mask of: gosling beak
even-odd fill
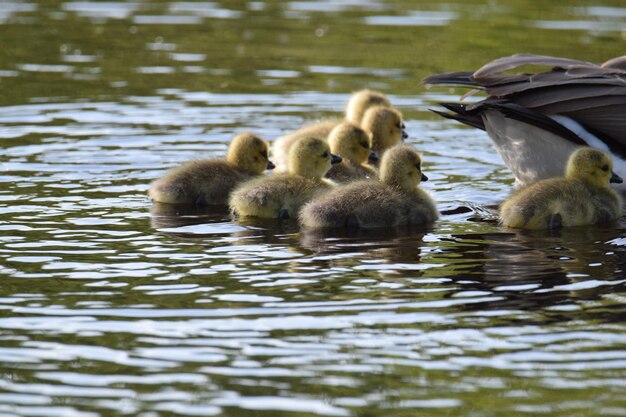
[[[421,177],[421,181],[428,181],[428,177],[424,174],[422,172]]]
[[[339,156],[334,154],[331,154],[331,163],[332,165],[340,163],[342,160],[343,159]]]
[[[372,150],[368,158],[368,162],[373,163],[375,163],[379,161],[379,158],[376,152]]]
[[[269,170],[273,170],[275,168],[275,164],[271,161],[268,160],[268,163],[266,169]]]
[[[409,137],[408,133],[404,130],[402,132],[402,139],[403,141]]]
[[[614,172],[612,172],[612,175],[609,181],[611,183],[622,183],[623,181],[621,177],[619,176]]]

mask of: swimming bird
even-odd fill
[[[622,176],[626,175],[626,56],[617,57],[600,65],[572,59],[529,54],[519,54],[493,60],[476,71],[446,73],[430,76],[423,80],[424,85],[447,84],[471,87],[470,95],[478,91],[484,92],[489,96],[481,101],[469,104],[440,104],[450,112],[434,111],[440,115],[486,131],[492,140],[499,154],[520,184],[527,184],[543,179],[561,175],[571,154],[580,146],[590,146],[608,152],[614,160],[616,173]],[[552,68],[533,73],[513,74],[504,71],[531,65]]]
[[[383,93],[373,90],[365,89],[356,92],[352,94],[345,108],[345,119],[358,125],[361,123],[366,110],[370,108],[370,107],[379,106],[391,108],[392,106],[388,98]]]
[[[284,172],[288,170],[289,148],[299,139],[305,137],[314,136],[326,140],[331,130],[343,121],[341,118],[332,118],[308,124],[290,134],[277,138],[272,145],[272,154],[277,167],[276,172]],[[367,109],[374,106],[392,107],[390,101],[382,92],[366,89],[355,92],[351,95],[346,105],[344,119],[359,125]]]
[[[380,106],[374,106],[366,110],[361,123],[361,127],[366,131],[371,133],[372,137],[372,150],[380,156],[388,149],[404,141],[408,136],[405,130],[405,125],[403,121],[402,115],[397,109]]]
[[[375,179],[356,181],[337,188],[322,196],[314,199],[303,207],[299,219],[302,225],[309,228],[346,227],[372,228],[411,225],[419,225],[432,222],[438,218],[438,212],[434,201],[429,193],[419,187],[420,182],[429,180],[422,171],[420,154],[409,145],[398,145],[388,150],[383,156],[379,174],[380,180]]]
[[[564,177],[544,179],[519,190],[503,203],[500,210],[500,223],[506,227],[528,229],[557,229],[562,227],[609,223],[622,216],[622,198],[610,187],[609,183],[621,183],[622,179],[612,172],[612,160],[606,153],[590,147],[582,147],[575,151],[568,160]]]
[[[234,137],[231,142],[225,160],[216,160],[208,159],[191,161],[170,170],[162,177],[152,183],[149,192],[150,198],[154,201],[173,204],[222,205],[227,204],[230,192],[241,182],[260,175],[267,169],[273,169],[274,165],[269,159],[268,155],[269,147],[268,143],[253,133],[243,133]]]
[[[289,153],[292,146],[300,139],[310,137],[315,137],[325,141],[328,135],[332,129],[341,123],[341,119],[334,118],[305,125],[293,133],[277,138],[272,145],[272,154],[277,167],[275,172],[280,173],[289,171]]]
[[[332,153],[338,155],[342,158],[342,162],[332,166],[325,176],[335,182],[340,183],[347,182],[359,179],[372,178],[376,176],[376,170],[367,164],[368,160],[373,161],[378,159],[376,153],[371,150],[371,135],[353,123],[348,121],[344,121],[335,127],[328,135],[328,142]]]
[[[331,154],[328,144],[324,141],[315,137],[305,137],[296,142],[290,150],[289,167],[289,172],[251,180],[240,185],[231,195],[229,204],[232,212],[237,216],[251,216],[265,218],[276,218],[285,219],[295,217],[304,204],[314,197],[328,191],[333,187],[332,183],[322,178],[333,164],[341,162],[341,157]]]

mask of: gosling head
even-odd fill
[[[361,124],[361,127],[372,134],[372,149],[378,153],[383,154],[385,150],[401,143],[408,135],[404,130],[405,126],[403,122],[401,113],[395,109],[386,107],[376,106],[370,108],[366,111]]]
[[[372,153],[371,148],[371,135],[367,132],[351,122],[345,121],[336,126],[330,133],[328,137],[328,142],[332,153],[338,155],[347,160],[359,165],[366,162]]]
[[[597,187],[608,187],[610,183],[621,183],[624,181],[619,176],[612,171],[612,160],[609,155],[597,149],[586,147],[578,148],[569,158],[566,168],[566,176],[572,178],[578,179]]]
[[[229,147],[226,160],[246,171],[256,175],[260,174],[266,169],[273,169],[274,165],[268,158],[269,147],[268,143],[259,137],[251,133],[243,133],[234,137]]]
[[[345,111],[346,115],[346,119],[356,124],[360,124],[367,109],[374,106],[391,107],[391,103],[385,95],[377,91],[366,89],[364,89],[353,94],[347,104]]]
[[[419,185],[421,181],[427,181],[428,177],[422,173],[421,164],[421,158],[418,152],[410,146],[406,145],[398,145],[386,151],[382,158],[380,169],[380,179],[383,183],[397,187],[408,191],[413,190]]]
[[[330,168],[332,164],[341,162],[341,158],[331,153],[329,146],[324,140],[316,137],[306,137],[298,140],[290,149],[289,154],[289,170],[291,173],[311,178],[322,178]]]

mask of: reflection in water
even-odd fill
[[[488,309],[504,309],[513,307],[530,310],[555,306],[585,300],[597,300],[602,298],[607,286],[618,288],[624,285],[623,274],[626,263],[626,253],[622,250],[616,252],[607,247],[601,241],[614,234],[616,230],[599,230],[587,228],[574,228],[560,231],[558,237],[546,232],[528,232],[454,235],[444,241],[446,246],[451,245],[441,255],[454,261],[454,275],[463,281],[470,280],[465,285],[477,291],[490,293],[496,291],[498,295],[505,296],[501,301],[480,307]]]
[[[150,224],[153,229],[183,229],[188,226],[210,223],[227,222],[231,220],[227,206],[215,206],[199,207],[194,205],[172,204],[161,203],[152,201],[150,211]],[[189,228],[184,230],[190,230]]]
[[[318,257],[326,255],[355,253],[359,258],[369,258],[396,264],[418,264],[420,260],[420,248],[423,244],[422,237],[430,230],[425,227],[414,227],[408,226],[399,228],[369,229],[348,228],[336,229],[304,229],[301,234],[300,245],[316,253]]]

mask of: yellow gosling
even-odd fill
[[[296,217],[301,207],[311,199],[328,191],[333,187],[332,183],[322,178],[330,168],[332,164],[341,162],[341,157],[331,154],[328,144],[324,141],[315,137],[307,137],[299,140],[291,147],[289,162],[289,172],[251,180],[242,184],[231,194],[230,203],[231,212],[238,216],[249,216],[265,218],[275,218],[286,219],[292,217]]]
[[[362,128],[372,134],[372,148],[381,158],[386,150],[400,143],[409,136],[404,131],[405,126],[400,112],[396,109],[385,107],[377,106],[369,108],[365,113],[361,125]]]
[[[398,145],[388,150],[381,159],[380,180],[363,180],[350,183],[313,200],[303,207],[299,218],[302,225],[309,228],[340,227],[357,227],[364,228],[389,227],[407,225],[418,225],[432,222],[437,219],[439,214],[434,201],[428,193],[419,187],[420,182],[428,179],[421,171],[421,156],[409,145]]]
[[[276,164],[276,172],[284,172],[288,171],[289,148],[299,139],[305,137],[314,136],[326,140],[331,130],[342,122],[342,119],[334,118],[306,125],[295,132],[278,138],[272,143],[272,153],[274,161]],[[359,125],[361,122],[366,111],[371,107],[378,106],[391,107],[391,104],[386,96],[379,92],[371,90],[361,90],[351,95],[345,110],[345,119]]]
[[[584,147],[575,151],[568,160],[564,177],[552,178],[539,181],[517,191],[500,206],[500,223],[504,226],[525,229],[557,229],[562,227],[609,223],[619,218],[622,214],[622,198],[610,188],[609,183],[621,183],[622,179],[612,172],[612,160],[607,154],[594,148]]]
[[[328,136],[328,142],[332,153],[338,155],[342,158],[342,162],[334,165],[330,169],[327,173],[326,177],[338,183],[350,182],[355,180],[376,177],[376,170],[367,165],[368,159],[371,161],[377,159],[376,155],[371,149],[371,138],[370,134],[351,122],[345,121],[335,127]]]
[[[149,195],[152,200],[163,203],[178,204],[213,205],[227,205],[230,192],[241,182],[262,174],[265,169],[273,169],[274,165],[268,158],[269,145],[266,141],[251,133],[242,133],[233,138],[229,147],[225,160],[198,160],[190,161],[165,173],[165,175],[151,184]]]
[[[272,143],[272,152],[273,158],[276,164],[276,172],[287,172],[289,169],[289,151],[293,144],[300,139],[307,137],[316,137],[320,139],[325,140],[334,127],[341,123],[341,119],[331,119],[306,125],[291,134],[279,137]]]
[[[391,107],[391,104],[388,98],[382,93],[374,90],[366,89],[353,93],[346,106],[345,113],[347,120],[356,124],[360,124],[367,109],[374,106]]]

